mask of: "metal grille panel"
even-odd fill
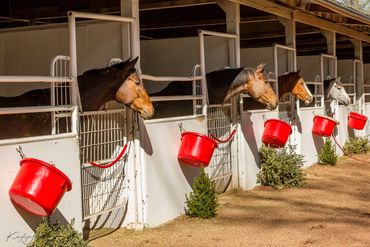
[[[53,82],[51,89],[51,104],[60,106],[61,105],[72,105],[71,94],[71,84],[68,82]],[[71,132],[71,114],[68,112],[56,112],[52,114],[52,133],[55,134],[66,133]],[[51,76],[64,77],[70,77],[69,64],[69,60],[70,60],[68,56],[59,55],[55,57],[52,61],[50,66],[50,70]]]
[[[126,120],[126,113],[124,109],[117,109],[108,111],[94,112],[89,112],[85,113],[80,116],[80,137],[81,161],[84,165],[81,166],[82,180],[83,216],[85,220],[125,206],[127,201],[128,186],[128,182],[126,178],[126,160],[122,160],[112,167],[103,169],[88,165],[89,162],[109,163],[116,158],[123,147],[127,143]]]
[[[217,192],[222,192],[226,190],[231,180],[232,172],[231,141],[227,143],[220,143],[217,148],[214,152],[210,164],[207,168],[207,172],[211,179],[215,182]],[[230,135],[231,131],[231,104],[225,105],[224,106],[218,105],[212,105],[208,107],[208,119],[207,123],[208,131],[208,135],[212,134],[221,139],[226,139]]]

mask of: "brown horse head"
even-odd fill
[[[124,62],[125,66],[121,66],[124,70],[129,71],[129,76],[126,78],[122,78],[125,80],[116,92],[115,96],[117,101],[124,104],[135,111],[139,112],[141,116],[145,119],[151,118],[154,114],[154,109],[151,101],[142,81],[141,80],[134,67],[138,59],[138,57],[131,61],[128,60]],[[125,73],[121,74],[124,75]]]
[[[154,109],[146,90],[135,69],[135,65],[138,59],[138,58],[130,61],[130,59],[124,62],[112,65],[112,66],[100,69],[94,69],[87,71],[82,75],[78,77],[78,82],[82,107],[83,111],[95,111],[100,109],[106,103],[110,101],[115,100],[136,111],[145,119],[153,117]]]
[[[278,99],[267,79],[264,73],[264,68],[265,64],[263,63],[254,68],[244,68],[234,80],[225,96],[224,101],[225,102],[229,101],[232,97],[241,93],[247,93],[254,99],[265,106],[270,110],[276,109],[278,103]]]
[[[303,77],[300,72],[300,70],[299,70],[295,72],[290,72],[281,76],[278,77],[279,93],[279,98],[281,98],[285,93],[289,93],[289,92],[305,103],[306,105],[310,104],[313,100],[313,97],[305,82],[304,81]]]

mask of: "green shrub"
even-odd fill
[[[186,194],[186,205],[187,207],[186,212],[189,216],[194,217],[207,218],[211,218],[216,216],[216,209],[218,205],[217,201],[217,197],[213,182],[209,179],[208,175],[204,172],[204,168],[202,168],[199,177],[196,178],[193,185],[193,192],[190,192],[189,198]]]
[[[36,229],[36,233],[32,243],[27,246],[30,247],[88,247],[87,243],[83,239],[80,233],[73,228],[74,220],[72,220],[70,224],[65,225],[61,225],[57,223],[53,224],[51,223],[49,218],[45,218],[38,226]]]
[[[324,165],[332,165],[334,166],[337,162],[338,156],[336,153],[335,147],[332,142],[330,138],[327,138],[322,148],[321,152],[318,156],[318,163]]]
[[[274,149],[263,145],[259,150],[259,156],[261,164],[261,169],[257,175],[257,182],[261,183],[261,185],[267,186],[271,186],[279,189],[283,188],[300,187],[304,185],[304,175],[302,170],[303,162],[304,162],[303,158],[304,156],[295,153],[295,148],[291,146],[283,148],[279,150]]]
[[[366,137],[360,138],[362,137],[354,137],[356,138],[351,138],[347,141],[346,142],[344,146],[344,151],[348,154],[352,155],[353,154],[363,154],[368,152],[369,151],[369,147],[368,140]]]

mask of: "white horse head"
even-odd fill
[[[330,98],[338,101],[338,102],[347,106],[350,104],[351,104],[351,100],[344,87],[340,81],[341,77],[339,77],[330,79],[324,81],[324,90],[325,96],[326,98]]]

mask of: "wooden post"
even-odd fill
[[[356,105],[357,109],[356,110],[360,113],[364,113],[365,103],[364,93],[363,64],[363,50],[362,41],[358,39],[351,39],[352,44],[353,42],[354,48],[354,54],[355,58],[353,62],[353,79],[355,84],[356,94]]]
[[[217,0],[217,4],[224,10],[226,14],[227,32],[235,34],[238,36],[236,39],[228,39],[229,62],[230,66],[235,67],[240,67],[240,4],[236,3],[225,0]],[[231,101],[232,106],[231,108],[232,128],[236,128],[238,129],[236,137],[231,147],[232,159],[231,157],[232,167],[232,182],[231,184],[233,189],[239,188],[239,169],[238,165],[241,158],[241,154],[239,153],[240,147],[240,140],[239,136],[242,134],[240,125],[237,120],[237,109],[239,105],[239,97],[234,97]]]
[[[128,210],[132,210],[134,213],[133,219],[128,219],[132,222],[128,223],[128,228],[138,230],[142,230],[144,227],[146,219],[146,205],[148,204],[143,201],[146,200],[146,189],[145,183],[146,179],[145,168],[145,153],[139,143],[144,143],[144,140],[140,130],[145,127],[140,117],[133,111],[127,108],[127,133],[130,133],[133,129],[133,134],[128,136],[128,140],[133,144],[133,152],[130,152],[129,156],[129,160],[133,161],[128,164],[133,164],[129,171],[128,178],[130,181],[130,186],[129,193],[133,203],[128,205]],[[129,28],[127,28],[127,24],[122,24],[122,55],[128,54],[131,59],[139,56],[139,59],[135,66],[140,72],[140,37],[139,16],[139,0],[121,0],[121,16],[131,17],[135,18],[135,21],[129,24]]]
[[[300,153],[301,147],[300,138],[301,140],[301,135],[298,130],[298,124],[295,122],[300,120],[299,101],[293,96],[291,96],[291,103],[290,101],[291,106],[290,121],[292,125],[292,132],[293,144],[296,145],[297,152]],[[285,30],[285,37],[286,43],[285,45],[296,49],[296,24],[293,14],[290,19],[283,18],[278,16],[278,21],[284,26]],[[289,72],[297,70],[296,51],[292,52],[288,52],[288,70]]]
[[[127,23],[122,24],[122,51],[123,55],[128,53],[132,59],[139,56],[139,60],[136,64],[136,68],[140,68],[140,36],[139,13],[139,0],[121,0],[121,16],[132,17],[136,20],[130,24],[125,24]],[[127,25],[131,25],[128,31]]]
[[[322,35],[326,38],[327,41],[327,45],[328,55],[336,56],[336,34],[335,32],[322,29],[321,30]]]

